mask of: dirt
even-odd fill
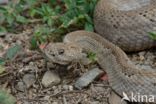
[[[29,40],[32,34],[31,31],[27,31],[17,35],[11,34],[6,34],[5,37],[0,37],[0,57],[2,57],[6,52],[8,48],[15,44],[18,44],[22,46],[22,49],[13,60],[7,62],[4,67],[5,67],[6,71],[5,73],[0,74],[0,87],[5,89],[10,90],[11,94],[17,99],[17,104],[108,104],[108,101],[111,91],[110,87],[107,81],[108,80],[102,80],[98,79],[93,82],[87,87],[82,90],[78,90],[73,87],[75,80],[77,79],[84,73],[89,69],[84,68],[84,70],[79,70],[83,68],[80,67],[72,66],[69,69],[69,66],[66,66],[52,65],[52,68],[49,68],[49,70],[52,70],[59,74],[59,75],[61,79],[61,83],[57,85],[47,88],[46,88],[41,84],[42,78],[44,74],[48,69],[45,68],[44,58],[42,56],[37,50],[30,50],[30,45]],[[156,68],[156,52],[153,50],[147,50],[142,52],[136,53],[132,53],[128,55],[132,61],[133,63],[137,65],[137,67],[142,67],[146,70],[152,70],[152,68]],[[28,82],[29,86],[27,86],[24,80],[23,81],[25,75],[32,75],[33,79],[33,84],[32,82]],[[94,65],[90,67],[93,67],[97,65]]]

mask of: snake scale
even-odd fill
[[[123,96],[124,91],[130,99],[132,93],[135,95],[139,94],[149,96],[154,96],[154,102],[156,102],[156,71],[138,69],[128,58],[124,51],[129,51],[127,52],[143,50],[155,46],[156,42],[148,36],[148,32],[153,31],[156,24],[156,0],[100,0],[97,5],[95,9],[94,18],[95,29],[98,34],[91,32],[83,31],[78,31],[72,32],[68,34],[64,37],[64,43],[52,43],[48,45],[43,51],[49,60],[61,64],[68,64],[74,61],[81,61],[87,59],[85,53],[90,51],[96,53],[97,61],[101,67],[103,69],[107,72],[110,85],[112,88],[118,95]],[[142,101],[145,102],[147,101]]]

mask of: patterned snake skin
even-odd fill
[[[156,72],[154,71],[152,71],[137,69],[135,65],[133,65],[125,53],[119,48],[113,44],[94,33],[83,31],[78,31],[76,32],[68,33],[64,40],[64,42],[76,43],[80,45],[79,46],[89,51],[95,52],[97,55],[98,62],[103,69],[107,72],[109,79],[110,86],[121,96],[123,96],[123,92],[125,92],[131,99],[131,93],[133,93],[135,95],[139,94],[144,95],[150,96],[151,95],[155,96],[155,100],[156,98]]]
[[[156,42],[152,40],[149,36],[148,32],[152,32],[156,30],[156,0],[100,0],[97,5],[95,9],[94,16],[94,23],[96,32],[98,33],[110,41],[117,45],[125,51],[138,51],[150,48],[154,46],[156,46]]]
[[[131,94],[138,95],[138,94],[143,95],[147,95],[145,96],[150,97],[152,95],[154,97],[154,101],[156,101],[156,70],[155,72],[153,68],[153,71],[149,70],[137,69],[135,65],[131,63],[131,62],[125,53],[118,47],[107,40],[103,38],[98,34],[92,32],[82,31],[75,31],[77,32],[72,32],[66,35],[64,39],[64,43],[52,43],[48,45],[44,51],[44,53],[48,58],[50,61],[61,64],[68,64],[72,62],[77,61],[84,60],[85,57],[81,54],[84,52],[90,51],[96,53],[97,61],[101,67],[103,69],[107,72],[110,85],[115,92],[121,96],[123,96],[123,92],[127,94],[131,101]],[[146,102],[146,98],[145,100],[144,98],[142,102]]]

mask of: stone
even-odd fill
[[[25,74],[23,77],[23,81],[25,84],[27,88],[29,88],[35,83],[36,79],[34,74]]]
[[[74,87],[73,89],[73,86],[69,85],[69,91],[73,91]]]
[[[64,85],[61,87],[65,90],[68,90],[69,88],[69,86],[68,85]]]
[[[75,82],[74,87],[80,90],[85,87],[86,87],[93,81],[98,77],[102,75],[104,72],[98,68],[95,68],[90,70],[81,77]]]
[[[146,52],[144,51],[138,53],[140,57],[141,56],[145,56]]]
[[[59,76],[60,75],[58,75],[55,73],[51,71],[47,71],[44,75],[42,79],[42,83],[44,87],[49,87],[59,84],[61,80]]]
[[[122,101],[121,97],[116,94],[116,93],[112,91],[112,92],[109,98],[109,104],[129,104],[125,101]]]
[[[26,87],[23,82],[18,82],[16,86],[14,87],[19,91],[24,92]]]

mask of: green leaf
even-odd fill
[[[1,14],[0,15],[0,24],[3,24],[5,21],[5,16]]]
[[[4,65],[5,61],[5,59],[0,57],[0,65]]]
[[[94,28],[92,24],[88,23],[86,23],[85,26],[85,30],[88,31],[94,31]]]
[[[37,11],[36,9],[31,9],[29,13],[31,17],[34,17],[36,15]]]
[[[17,17],[16,15],[16,21],[20,23],[27,23],[28,22],[26,18],[22,16],[18,15]]]
[[[4,36],[7,32],[7,30],[3,27],[0,26],[0,36]]]
[[[0,66],[0,74],[2,74],[5,70],[5,69],[1,64]]]
[[[7,10],[5,7],[0,6],[0,13],[4,13],[8,11]]]
[[[47,22],[48,26],[52,26],[53,25],[53,21],[52,18],[48,18]]]
[[[10,60],[21,50],[21,46],[20,45],[16,45],[12,47],[7,50],[6,54],[5,59],[9,59]]]
[[[156,40],[156,32],[149,32],[149,36],[154,40]]]
[[[92,52],[88,52],[87,55],[88,59],[89,59],[93,62],[97,61],[96,53]]]
[[[4,90],[0,90],[0,104],[15,104],[16,102],[16,101],[15,97],[14,97],[6,91]]]
[[[30,41],[31,45],[31,49],[37,49],[38,48],[37,41],[35,37],[32,37]]]
[[[49,0],[52,5],[56,5],[57,1],[55,0]]]
[[[28,5],[30,6],[28,7],[35,5],[38,0],[26,0],[27,4]]]
[[[9,14],[9,15],[6,16],[7,22],[10,24],[8,25],[12,25],[14,21],[14,17],[13,16]]]

